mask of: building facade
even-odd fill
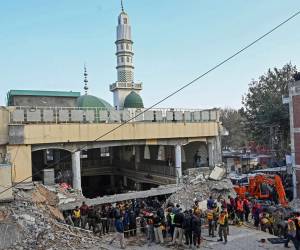
[[[294,167],[293,172],[294,193],[294,197],[298,197],[300,193],[300,79],[296,79],[296,81],[290,84],[289,87],[289,100],[290,122],[291,144],[292,166]]]
[[[140,95],[142,84],[134,81],[133,51],[129,16],[122,10],[118,18],[116,48],[117,46],[117,81],[109,86],[113,94],[113,105],[98,97],[88,94],[88,83],[86,67],[84,71],[84,92],[83,96],[76,92],[31,91],[17,90],[10,91],[8,97],[8,106],[0,108],[0,153],[5,159],[6,183],[12,183],[38,181],[45,181],[45,174],[49,183],[49,173],[53,170],[54,177],[52,182],[66,182],[70,184],[76,189],[82,190],[87,197],[92,197],[135,189],[140,190],[163,184],[175,183],[181,180],[183,170],[192,167],[213,166],[221,161],[220,130],[219,109],[166,109],[162,108],[144,109],[143,101]],[[4,189],[0,185],[0,192]]]

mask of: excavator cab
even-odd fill
[[[241,198],[245,197],[246,193],[248,193],[250,197],[255,197],[256,199],[273,201],[280,204],[284,206],[287,206],[287,201],[285,192],[280,176],[276,175],[265,175],[259,174],[261,175],[257,175],[249,177],[249,185],[248,187],[244,186],[239,186],[235,187],[235,188],[237,195],[241,197]]]

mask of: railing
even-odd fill
[[[82,176],[103,175],[118,174],[118,172],[126,171],[127,170],[139,172],[143,172],[147,174],[156,174],[161,176],[172,177],[176,178],[176,168],[172,166],[160,165],[156,165],[143,162],[138,163],[136,170],[135,163],[133,162],[114,160],[111,165],[108,161],[98,160],[81,160],[81,170]],[[71,162],[61,162],[54,167],[58,170],[63,171],[72,168]]]
[[[126,88],[135,89],[142,90],[142,83],[137,83],[121,82],[116,82],[110,85],[110,89],[111,91],[115,89],[116,88]]]
[[[206,122],[210,121],[219,122],[219,109],[209,109],[205,110],[197,109],[185,109],[175,108],[153,109],[149,110],[141,109],[130,109],[118,110],[102,108],[88,108],[66,107],[25,107],[9,107],[10,120],[10,124],[48,123],[119,123],[128,121],[133,122],[186,122],[184,123],[193,122]]]
[[[176,177],[176,168],[172,166],[160,165],[156,165],[143,162],[138,163],[137,166],[137,170],[134,162],[114,161],[114,163],[121,172],[123,168],[125,170],[130,170],[139,172],[143,172],[151,174],[156,174],[164,176],[172,177]]]

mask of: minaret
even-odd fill
[[[114,105],[117,110],[122,109],[124,105],[124,101],[127,95],[133,91],[138,94],[142,89],[142,82],[136,83],[134,81],[133,50],[133,42],[131,36],[131,28],[128,15],[124,10],[123,6],[123,2],[121,0],[121,12],[118,17],[117,34],[116,44],[117,70],[117,81],[110,85],[110,91],[112,91],[114,96]]]
[[[86,65],[84,65],[84,87],[85,95],[87,95],[88,87],[87,85],[88,81],[87,76],[88,76],[87,72]]]

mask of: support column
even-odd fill
[[[139,166],[140,160],[140,146],[135,146],[135,168],[137,171]]]
[[[110,183],[111,187],[115,187],[115,176],[114,175],[110,175]]]
[[[211,140],[209,140],[207,144],[208,148],[209,165],[210,166],[214,166],[214,150],[215,150],[213,141]]]
[[[80,151],[75,151],[77,152],[72,153],[72,164],[73,182],[73,188],[77,190],[82,190],[81,185],[81,174],[80,157]]]
[[[127,187],[127,176],[123,176],[123,186],[126,187]]]
[[[176,183],[179,184],[177,183],[181,182],[182,176],[182,168],[181,151],[181,145],[176,145],[175,148],[175,159],[176,175]]]
[[[141,183],[137,182],[136,181],[135,186],[137,191],[141,191]]]

